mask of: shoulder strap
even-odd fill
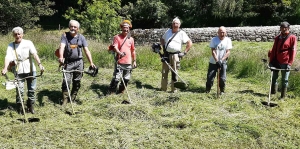
[[[19,65],[18,62],[19,64],[18,56],[16,51],[15,42],[13,42],[13,46],[15,55],[17,60],[16,65],[16,71],[18,71],[18,67]]]

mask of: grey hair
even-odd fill
[[[80,27],[80,23],[78,21],[74,20],[70,20],[69,23],[69,28],[72,22],[73,23],[77,24],[78,29]]]
[[[23,30],[21,27],[16,27],[12,29],[12,34],[19,33],[19,34],[23,34],[24,31]]]

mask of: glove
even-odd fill
[[[216,62],[218,68],[221,68],[222,66],[222,61],[220,60]]]
[[[184,51],[184,53],[180,52],[178,55],[179,58],[183,58],[186,54]]]
[[[287,70],[290,70],[291,68],[291,66],[287,64]]]

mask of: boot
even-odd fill
[[[220,95],[226,94],[225,93],[225,88],[221,88],[220,86]]]
[[[18,114],[22,114],[23,115],[24,114],[23,110],[22,105],[21,103],[17,103],[17,107],[16,107]]]
[[[125,87],[124,85],[120,85],[119,88],[119,93],[122,94],[124,93]]]
[[[117,86],[118,86],[119,81],[115,81],[114,79],[112,80],[111,81],[108,92],[109,95],[115,94]]]
[[[35,113],[33,103],[33,101],[27,100],[27,111],[33,114]]]
[[[71,95],[72,102],[76,102],[76,99],[78,91],[73,91],[72,90]]]
[[[205,93],[210,93],[211,88],[207,86],[206,87]]]
[[[64,106],[68,103],[69,97],[68,96],[68,92],[63,92],[63,99],[62,106]]]
[[[283,87],[281,91],[281,98],[279,99],[284,99],[286,95],[287,89],[287,87]]]
[[[271,87],[271,94],[276,94],[276,93],[278,89],[278,84],[272,84]]]

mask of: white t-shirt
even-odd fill
[[[190,39],[184,31],[180,30],[176,35],[171,41],[168,45],[167,49],[166,47],[167,52],[171,52],[171,53],[175,52],[179,52],[181,51],[182,43],[185,43],[190,40]],[[174,33],[172,33],[172,29],[168,29],[162,37],[163,38],[165,42],[165,47],[166,45],[171,38],[176,34]]]
[[[33,41],[22,39],[20,43],[19,44],[15,44],[16,52],[14,50],[13,42],[8,45],[5,59],[9,59],[11,61],[15,61],[18,66],[17,74],[26,73],[30,73],[30,69],[29,52],[32,54],[38,53],[35,47],[32,42]],[[33,55],[31,55],[32,61],[33,71],[36,71],[36,68],[33,61]],[[17,59],[16,57],[16,53],[18,57]]]
[[[226,37],[222,40],[217,36],[217,37],[212,38],[211,42],[210,43],[210,48],[215,48],[217,53],[217,56],[218,60],[219,60],[225,56],[226,52],[226,50],[228,50],[232,49],[232,42],[230,38]],[[216,64],[216,62],[212,55],[210,58],[210,63],[215,64]]]

